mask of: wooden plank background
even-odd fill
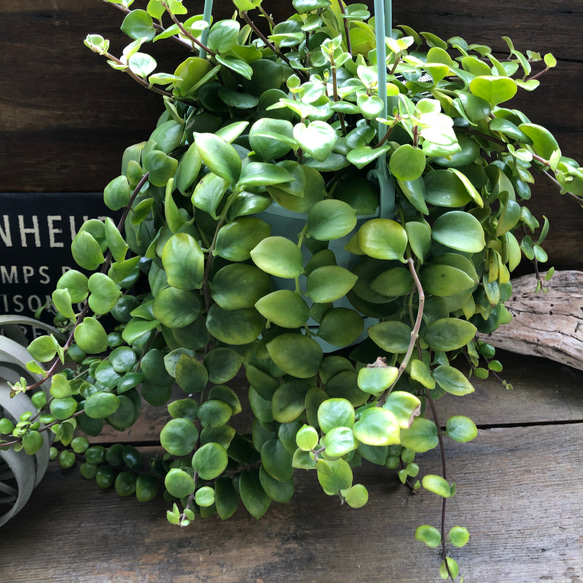
[[[370,501],[363,509],[353,510],[322,494],[313,473],[297,471],[297,489],[291,505],[273,504],[261,521],[254,521],[242,507],[225,523],[215,517],[200,520],[185,530],[168,525],[164,517],[167,506],[161,499],[145,504],[118,496],[80,478],[77,470],[63,471],[53,466],[20,515],[0,530],[0,580],[21,583],[39,580],[55,583],[279,583],[428,583],[438,581],[439,549],[427,549],[412,538],[419,524],[439,524],[440,500],[426,492],[411,496],[389,470],[366,464],[355,470],[355,477],[369,487]],[[478,438],[467,445],[446,441],[449,478],[457,484],[457,495],[448,502],[447,529],[459,523],[471,531],[470,543],[463,549],[451,550],[470,583],[532,583],[539,581],[574,583],[583,579],[583,504],[583,397],[581,372],[535,358],[501,356],[508,365],[503,375],[516,387],[510,393],[493,379],[476,384],[476,394],[462,398],[451,397],[439,402],[442,422],[451,414],[470,414],[480,427]],[[422,473],[441,473],[437,450],[419,456]],[[141,427],[143,441],[156,440],[155,428],[164,421],[153,416]]]
[[[120,158],[125,147],[148,137],[162,108],[160,98],[139,87],[126,76],[111,70],[104,60],[84,47],[82,41],[88,33],[99,33],[112,41],[112,51],[119,54],[126,43],[118,29],[123,16],[113,7],[97,0],[12,0],[0,3],[0,49],[3,65],[0,81],[0,192],[99,192],[119,171]],[[570,0],[516,0],[504,3],[497,0],[485,0],[470,3],[465,0],[409,0],[393,2],[395,23],[405,23],[420,31],[430,31],[447,38],[458,34],[470,42],[484,42],[503,53],[507,47],[500,37],[509,34],[520,50],[552,51],[559,59],[559,67],[543,77],[543,86],[533,95],[524,95],[516,100],[516,106],[523,107],[532,120],[549,128],[558,138],[565,155],[583,159],[583,47],[579,40],[583,24],[583,3]],[[563,268],[576,268],[582,265],[580,250],[583,245],[583,214],[574,203],[559,196],[552,185],[543,178],[535,189],[531,208],[538,216],[545,214],[551,219],[552,229],[547,245],[553,265]],[[177,62],[172,43],[155,48],[161,70],[172,70]],[[279,17],[290,12],[289,0],[265,0],[265,7]],[[229,17],[233,11],[230,1],[215,2],[217,18]],[[202,0],[184,0],[193,13],[202,11]]]

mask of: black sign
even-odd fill
[[[115,214],[104,205],[102,193],[0,193],[0,314],[19,314],[32,317],[42,307],[50,304],[51,296],[58,280],[66,270],[77,267],[71,255],[71,243],[80,226],[90,218],[104,218]],[[54,314],[46,310],[42,319],[50,323]]]

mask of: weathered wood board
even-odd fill
[[[561,271],[555,273],[551,280],[543,285],[545,290],[536,291],[536,279],[533,275],[520,277],[512,281],[513,293],[506,306],[514,318],[511,323],[483,338],[493,345],[513,352],[544,357],[583,371],[583,273],[578,271]]]
[[[214,518],[198,520],[186,530],[168,525],[164,518],[165,505],[160,501],[141,505],[133,499],[121,499],[86,482],[76,474],[70,476],[54,469],[44,480],[19,518],[0,530],[0,573],[3,581],[22,583],[38,581],[89,583],[189,583],[202,582],[241,583],[387,583],[421,583],[438,581],[439,550],[429,550],[413,538],[416,527],[424,523],[439,525],[440,501],[428,492],[411,496],[389,471],[368,466],[355,472],[369,486],[370,502],[359,511],[340,506],[337,499],[324,496],[311,473],[300,473],[292,506],[273,505],[258,523],[241,508],[226,523]],[[448,502],[447,528],[464,524],[471,532],[470,542],[464,549],[452,551],[469,583],[487,582],[523,583],[539,581],[576,582],[583,578],[583,504],[583,455],[580,445],[583,438],[583,424],[481,430],[475,442],[463,445],[448,442],[449,476],[457,485],[457,496]],[[421,455],[423,473],[440,472],[436,454]]]

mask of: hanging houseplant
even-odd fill
[[[124,210],[121,222],[90,220],[82,226],[71,247],[80,269],[64,273],[53,295],[59,325],[70,335],[63,348],[54,336],[38,337],[28,349],[42,363],[67,354],[77,367],[58,374],[31,367],[51,380],[51,405],[59,424],[73,423],[88,436],[97,435],[106,423],[123,432],[138,420],[142,399],[171,416],[159,435],[165,454],[152,462],[150,472],[133,473],[142,463],[135,447],[118,445],[105,449],[79,437],[73,450],[86,457],[80,472],[100,485],[145,501],[154,496],[160,482],[173,504],[167,520],[186,527],[199,514],[230,518],[240,503],[257,519],[275,502],[290,502],[296,469],[312,470],[325,492],[359,508],[368,501],[366,486],[353,483],[352,468],[365,461],[396,470],[402,483],[449,499],[456,490],[442,475],[421,475],[415,456],[439,446],[447,438],[466,443],[478,435],[474,422],[461,415],[438,421],[433,401],[444,396],[456,398],[473,392],[471,378],[500,368],[491,346],[475,338],[511,320],[503,303],[511,294],[510,274],[523,258],[547,260],[541,245],[548,229],[527,208],[534,173],[547,175],[570,197],[583,196],[583,171],[575,161],[564,157],[550,132],[506,104],[518,90],[535,90],[539,75],[556,64],[552,55],[523,54],[511,45],[508,59],[497,59],[488,47],[391,26],[386,3],[375,1],[376,21],[364,4],[345,5],[344,0],[293,0],[294,16],[275,24],[260,0],[233,0],[240,17],[209,24],[211,3],[207,1],[204,15],[190,16],[179,0],[151,0],[145,9],[131,9],[132,0],[109,1],[126,13],[121,29],[132,39],[119,58],[109,52],[109,42],[99,35],[87,36],[86,46],[107,58],[109,64],[162,96],[165,109],[149,139],[125,150],[121,173],[103,191],[111,210]],[[187,55],[174,72],[160,72],[145,47],[168,37]],[[443,522],[440,529],[423,524],[415,535],[430,546],[465,545],[469,535],[463,526],[446,533]],[[229,421],[245,407],[252,418],[245,431],[237,432]],[[458,565],[451,557],[440,566],[443,578],[456,578]],[[242,370],[246,377],[243,401],[240,382],[228,385]],[[468,360],[458,369],[452,364],[460,354]],[[256,15],[264,19],[265,34],[255,24]],[[183,390],[177,399],[173,384]]]

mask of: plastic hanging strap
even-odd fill
[[[383,102],[382,117],[386,119],[388,114],[387,95],[386,45],[385,39],[388,28],[389,36],[392,32],[392,5],[391,0],[375,0],[374,4],[375,14],[377,59],[378,90],[380,98]],[[384,218],[394,218],[395,192],[394,184],[388,173],[386,154],[382,154],[377,161],[376,168],[368,173],[368,178],[377,180],[380,192],[380,210],[379,217]],[[378,124],[378,139],[381,140],[386,136],[387,128],[385,124]]]
[[[201,36],[201,40],[202,44],[206,46],[208,38],[209,30],[211,23],[213,4],[213,0],[205,0],[204,7],[203,16],[203,20],[209,25],[203,31]],[[200,58],[206,59],[207,50],[201,49],[199,54]]]

